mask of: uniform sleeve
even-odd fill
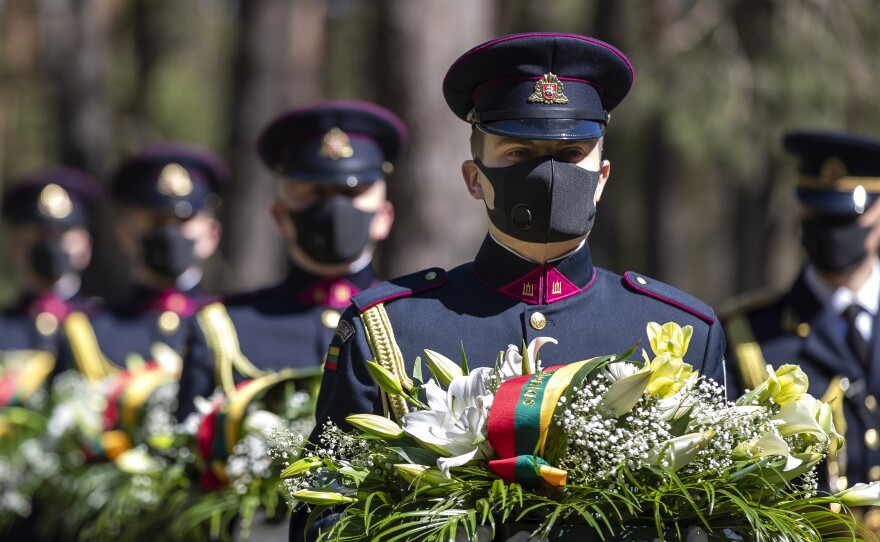
[[[347,416],[357,413],[371,413],[381,415],[383,412],[379,390],[366,368],[366,361],[373,359],[360,318],[355,308],[350,307],[343,315],[330,343],[316,409],[316,429],[309,441],[315,443],[320,430],[327,421],[331,421],[344,430],[350,430],[351,426],[344,420]]]
[[[214,375],[214,360],[202,330],[196,319],[192,318],[189,322],[188,343],[185,352],[179,386],[177,415],[178,419],[182,421],[190,414],[195,411],[194,401],[197,396],[207,397],[212,394],[216,386]]]

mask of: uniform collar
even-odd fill
[[[134,284],[133,289],[132,301],[130,305],[138,311],[172,312],[180,316],[192,316],[202,304],[197,298],[201,293],[199,286],[195,286],[186,291],[175,288],[169,288],[161,291],[141,284]]]
[[[580,293],[592,284],[596,273],[592,262],[588,244],[584,243],[581,247],[565,256],[541,264],[526,259],[502,245],[491,236],[487,235],[472,265],[472,270],[478,279],[499,294],[533,305],[554,303]]]
[[[308,272],[292,264],[283,284],[285,292],[289,295],[298,303],[308,306],[326,306],[337,309],[347,308],[350,303],[350,297],[375,284],[377,280],[375,273],[370,265],[340,277],[322,277]]]
[[[868,279],[856,292],[845,287],[835,288],[824,282],[812,266],[808,267],[804,274],[804,280],[812,292],[823,304],[832,306],[837,313],[842,313],[855,302],[873,316],[876,316],[880,307],[880,260],[875,258],[872,262],[871,273]]]

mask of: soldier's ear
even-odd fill
[[[480,200],[484,200],[484,195],[483,188],[480,182],[479,177],[480,170],[473,160],[468,160],[463,162],[461,168],[463,179],[467,187],[469,194],[475,199]]]
[[[595,195],[594,196],[594,204],[598,203],[600,199],[605,186],[609,178],[611,166],[609,160],[602,160],[600,164],[599,174],[599,178]]]

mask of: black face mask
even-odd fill
[[[69,254],[62,249],[58,240],[48,240],[39,242],[32,247],[31,254],[31,265],[32,269],[36,274],[45,279],[53,282],[57,280],[66,273],[72,270],[72,266]]]
[[[362,211],[354,207],[351,198],[343,195],[335,195],[305,210],[288,213],[297,230],[297,245],[311,258],[317,262],[325,264],[337,264],[353,261],[363,252],[370,239],[370,223],[375,214]]]
[[[502,232],[524,242],[547,243],[572,240],[587,234],[592,228],[596,213],[594,198],[600,175],[598,171],[588,171],[574,164],[558,161],[550,155],[527,160],[507,167],[487,167],[476,157],[475,162],[491,184],[494,191],[494,209],[487,209],[490,220]]]
[[[867,255],[865,244],[866,238],[870,228],[863,227],[858,224],[858,216],[823,216],[802,220],[802,243],[811,262],[820,270],[830,272],[840,272],[862,261]]]
[[[181,275],[185,270],[191,266],[194,260],[194,241],[184,236],[179,226],[169,226],[153,232],[143,238],[142,243],[144,262],[149,269],[159,275],[171,278],[175,278]]]

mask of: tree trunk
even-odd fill
[[[396,205],[396,220],[391,236],[382,249],[381,260],[383,273],[393,276],[432,266],[451,267],[472,259],[482,239],[486,226],[486,214],[482,203],[469,198],[461,178],[459,163],[470,158],[468,139],[470,128],[449,110],[442,95],[442,80],[449,67],[458,56],[477,44],[493,37],[494,3],[463,0],[382,0],[377,37],[380,54],[377,96],[382,104],[400,115],[410,130],[410,148],[389,182],[389,196]]]
[[[225,199],[225,222],[224,245],[229,267],[224,274],[225,286],[238,290],[263,285],[279,278],[284,269],[286,258],[276,227],[267,211],[275,195],[275,176],[260,160],[256,151],[256,139],[263,128],[274,116],[295,105],[318,98],[321,91],[325,9],[321,0],[249,0],[240,4],[241,25],[233,82],[232,123],[229,155],[234,179]]]

